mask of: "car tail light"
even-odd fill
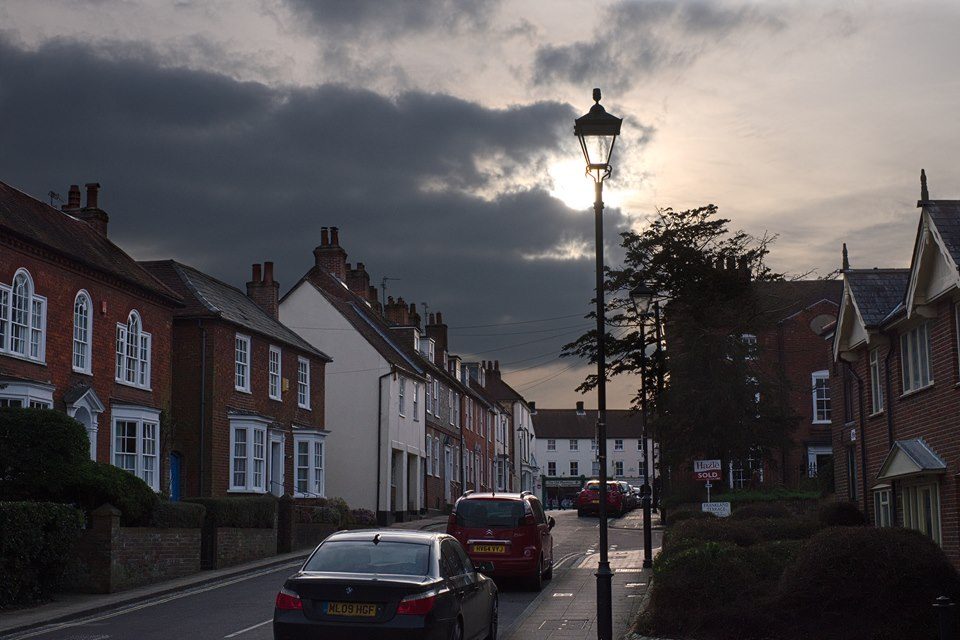
[[[303,606],[302,602],[298,594],[297,594],[284,588],[279,591],[276,597],[275,605],[278,610],[302,610]]]
[[[399,615],[424,615],[430,612],[434,606],[439,592],[435,589],[407,596],[402,599],[398,605],[396,613]]]

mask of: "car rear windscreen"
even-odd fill
[[[517,500],[463,500],[456,506],[456,519],[459,526],[469,528],[509,528],[517,526],[525,514],[523,503]]]
[[[371,541],[346,540],[325,542],[308,561],[303,570],[307,571],[356,573],[366,574],[429,575],[429,563],[430,545],[415,543],[382,541],[376,544]]]
[[[600,483],[595,481],[585,483],[584,490],[591,491],[599,491],[600,487]],[[620,491],[621,487],[615,482],[608,482],[607,484],[608,490],[613,490]]]

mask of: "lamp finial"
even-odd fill
[[[846,243],[843,243],[842,250],[842,270],[845,271],[850,269],[847,246]]]
[[[924,202],[929,201],[929,194],[927,185],[927,181],[924,169],[921,169],[921,173],[920,177],[921,183],[921,201]]]
[[[593,91],[593,97],[594,101],[598,103],[601,99],[601,92],[600,88],[594,88]]]

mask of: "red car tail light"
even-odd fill
[[[300,599],[299,595],[286,589],[281,589],[276,597],[275,605],[278,610],[302,610],[303,608],[302,600]]]
[[[398,605],[396,613],[399,615],[424,615],[430,612],[434,607],[439,591],[434,589],[428,591],[407,596],[402,599]]]

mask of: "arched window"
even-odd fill
[[[117,382],[144,388],[150,388],[150,372],[152,335],[142,330],[141,319],[137,311],[133,309],[130,313],[126,324],[118,323],[116,341],[116,359],[115,378]]]
[[[0,285],[0,351],[4,351],[30,359],[42,362],[44,358],[45,344],[46,298],[36,295],[32,278],[25,269],[19,269],[15,275],[11,287]]]
[[[90,373],[91,369],[92,312],[91,314],[92,305],[89,295],[86,291],[80,291],[76,296],[74,305],[73,350],[73,370],[83,373]]]

